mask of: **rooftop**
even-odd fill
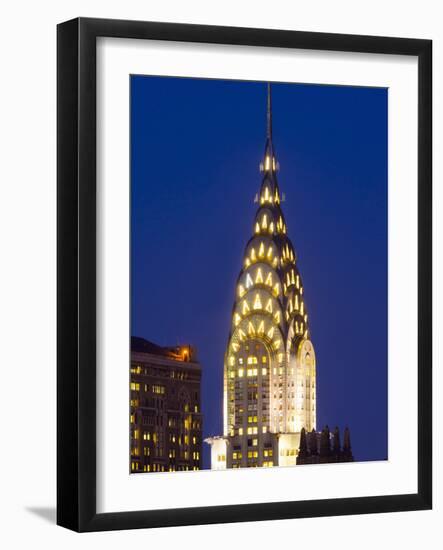
[[[189,345],[182,345],[170,347],[162,347],[141,337],[131,336],[131,352],[144,353],[160,356],[178,361],[186,362],[193,361],[197,361],[196,352],[195,348]]]

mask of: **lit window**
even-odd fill
[[[262,283],[263,283],[262,271],[260,267],[257,271],[255,283],[256,282],[257,284]]]
[[[244,373],[244,369],[243,368],[239,368],[238,371],[238,375],[240,378],[243,377]]]
[[[252,286],[253,285],[253,281],[249,273],[248,273],[246,277],[246,288],[248,288]]]

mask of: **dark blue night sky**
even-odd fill
[[[244,247],[251,234],[256,205],[252,202],[260,186],[259,164],[264,150],[266,115],[266,87],[265,83],[135,76],[131,77],[132,333],[161,345],[195,344],[203,367],[202,399],[205,435],[222,434],[222,398],[223,358],[228,335],[236,280],[241,267]],[[282,205],[287,220],[288,232],[298,254],[298,265],[303,279],[312,337],[317,356],[317,426],[350,427],[355,460],[387,459],[387,89],[289,84],[273,84],[273,140],[280,165],[279,185],[287,200]],[[209,467],[207,444],[204,463]]]

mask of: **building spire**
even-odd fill
[[[271,90],[271,86],[270,82],[268,82],[267,87],[267,138],[268,140],[272,140],[272,109]]]
[[[275,155],[272,138],[272,107],[271,88],[271,84],[269,81],[267,84],[267,95],[266,136],[266,140],[264,156],[263,160],[260,165],[260,171],[265,173],[272,174],[276,172],[279,167]]]

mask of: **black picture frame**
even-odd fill
[[[58,24],[57,35],[57,183],[58,188],[57,295],[57,524],[79,532],[308,517],[431,509],[432,503],[432,152],[432,44],[430,40],[334,34],[149,22],[80,18]],[[96,513],[96,167],[96,41],[97,37],[108,37],[205,43],[418,56],[418,358],[418,490],[416,494],[237,505],[111,513]]]

